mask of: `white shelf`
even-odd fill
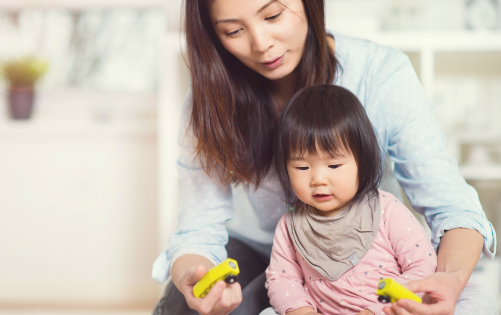
[[[0,138],[2,142],[13,141],[17,142],[22,141],[64,140],[79,141],[106,141],[120,139],[135,139],[156,138],[157,134],[157,125],[155,120],[149,121],[118,121],[110,122],[78,121],[62,121],[58,120],[50,121],[12,121],[3,121],[0,125]]]
[[[454,139],[459,142],[463,144],[481,144],[479,143],[488,144],[501,144],[501,132],[488,131],[490,132],[481,132],[483,133],[475,132],[459,132],[454,135]]]
[[[476,166],[464,165],[463,166],[459,166],[459,170],[462,176],[467,180],[501,180],[501,165],[480,165]]]
[[[419,52],[430,49],[436,52],[459,52],[482,51],[501,51],[501,31],[494,32],[454,31],[384,31],[386,32],[376,33],[368,38],[380,44],[393,46],[406,52]]]
[[[0,1],[0,10],[17,11],[28,8],[51,9],[57,9],[80,10],[94,8],[104,9],[111,8],[134,8],[138,9],[149,8],[167,8],[167,2],[162,0],[83,0],[79,1],[71,0],[16,0],[14,1]]]
[[[79,140],[88,141],[116,140],[117,138],[140,139],[156,137],[157,133],[157,123],[156,116],[157,97],[156,93],[118,93],[77,90],[50,91],[39,91],[34,105],[34,112],[32,118],[28,120],[16,120],[10,119],[7,110],[6,96],[4,92],[0,92],[0,140],[5,141],[20,141],[69,140],[75,141]]]

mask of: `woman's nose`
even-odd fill
[[[267,51],[272,47],[273,47],[274,42],[273,38],[266,29],[257,27],[253,29],[252,40],[252,46],[253,50],[259,52],[263,53]]]

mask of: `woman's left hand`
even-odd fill
[[[414,292],[425,292],[423,299],[423,303],[417,303],[411,300],[405,299],[401,299],[396,303],[392,303],[392,306],[383,308],[384,313],[388,315],[453,315],[456,304],[463,288],[461,282],[456,274],[452,272],[437,272],[424,279],[409,282],[405,286]]]

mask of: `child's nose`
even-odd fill
[[[322,172],[315,172],[312,177],[311,182],[311,183],[313,186],[322,185],[326,184],[327,179],[326,178]]]

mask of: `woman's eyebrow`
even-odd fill
[[[225,19],[223,20],[218,20],[215,22],[215,26],[216,26],[220,23],[232,23],[240,21],[239,19]],[[271,0],[260,8],[257,12],[257,14],[261,13],[261,12],[274,2],[277,0]]]

